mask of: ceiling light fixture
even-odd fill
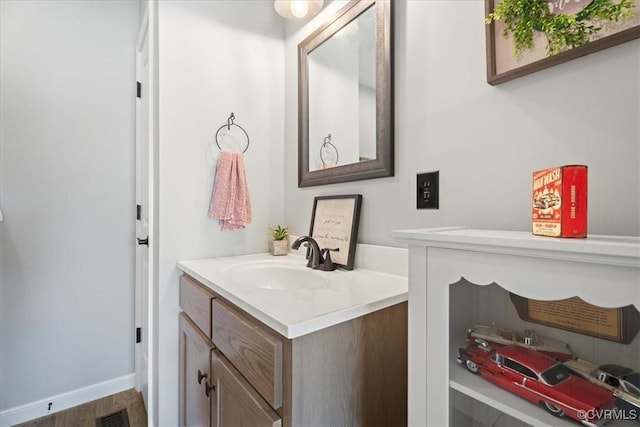
[[[274,8],[278,14],[287,19],[298,19],[312,16],[318,12],[323,6],[323,0],[274,0]]]

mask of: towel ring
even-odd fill
[[[235,117],[234,113],[232,112],[228,119],[226,124],[224,124],[217,129],[215,136],[215,142],[221,152],[223,147],[221,147],[219,137],[219,133],[222,129],[226,127],[228,131],[231,130],[231,127],[234,126],[240,129],[245,135],[247,140],[246,145],[242,153],[245,153],[248,149],[250,144],[250,140],[247,132],[239,125],[234,123]]]
[[[324,141],[320,148],[320,156],[323,166],[327,166],[327,164],[323,155],[323,152],[331,148],[328,147],[332,147],[334,152],[335,150],[335,162],[334,166],[339,164],[338,163],[339,157],[339,153],[337,147],[333,144],[330,142],[332,137],[333,136],[329,133],[327,137],[324,138]]]

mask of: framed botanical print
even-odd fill
[[[640,1],[632,0],[485,0],[487,73],[488,84],[495,85],[601,50],[635,39],[640,38]]]

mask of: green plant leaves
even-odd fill
[[[276,228],[268,228],[271,232],[274,239],[275,240],[282,240],[288,236],[288,227],[282,227],[278,224]]]
[[[547,56],[554,55],[564,50],[586,44],[590,38],[601,30],[601,23],[607,21],[617,21],[634,16],[636,0],[620,0],[617,4],[610,0],[593,0],[579,12],[575,14],[554,14],[549,7],[547,0],[502,0],[484,21],[488,24],[494,21],[501,21],[505,23],[504,36],[512,35],[515,46],[515,55],[520,56],[522,52],[533,47],[535,31],[540,31],[545,34],[547,41]]]

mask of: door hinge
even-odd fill
[[[136,343],[141,343],[142,341],[142,332],[141,327],[137,327],[139,328],[136,328]]]
[[[137,98],[141,98],[142,91],[142,87],[141,82],[136,82],[137,84]]]
[[[136,218],[137,220],[141,220],[141,219],[142,208],[140,204],[136,205]]]

